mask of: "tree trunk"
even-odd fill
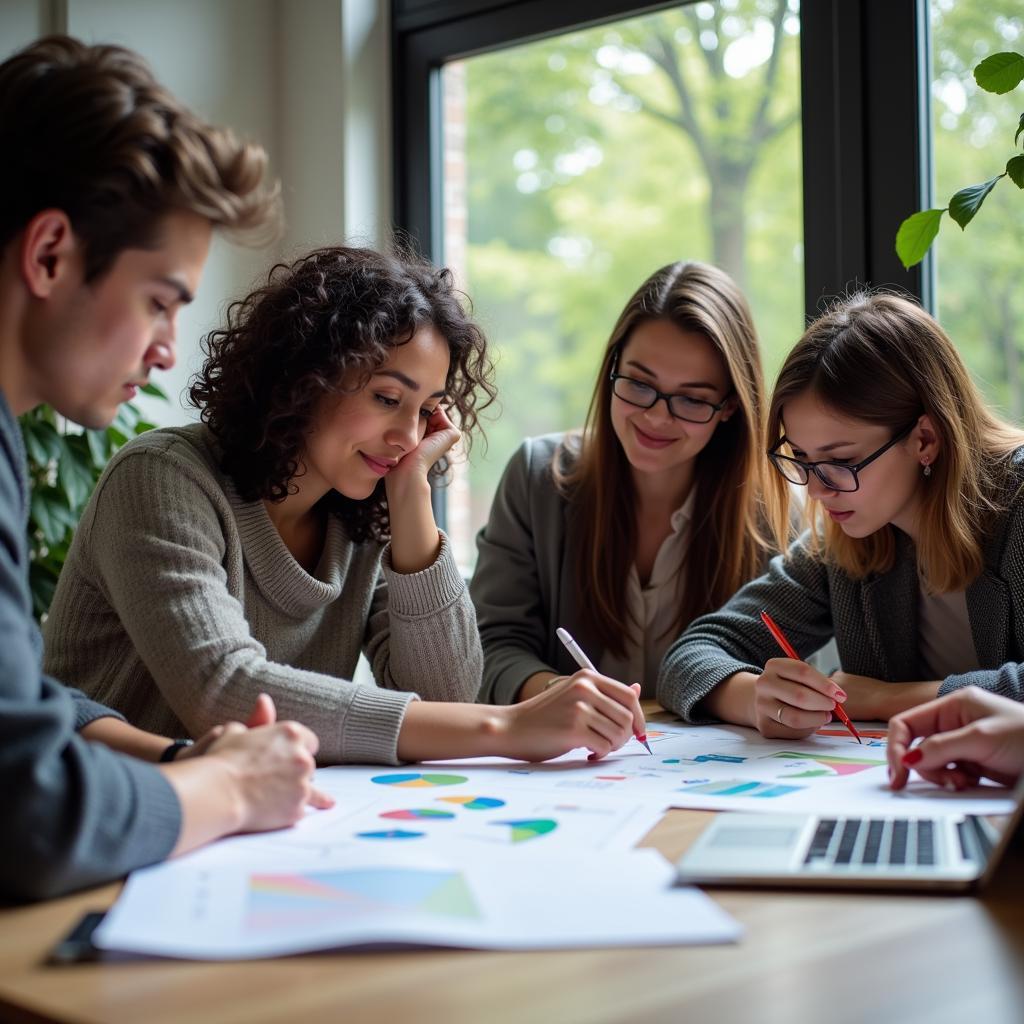
[[[730,274],[742,291],[746,292],[746,242],[745,201],[751,167],[747,164],[742,166],[722,162],[714,171],[709,173],[710,189],[709,222],[712,247],[712,262]]]

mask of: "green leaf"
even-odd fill
[[[1024,155],[1019,155],[1009,160],[1005,169],[1006,173],[1018,188],[1024,189]]]
[[[32,563],[29,568],[29,578],[33,607],[33,611],[37,618],[47,613],[51,604],[56,587],[58,574],[47,566],[37,563]]]
[[[39,465],[45,465],[52,461],[60,458],[63,451],[61,437],[54,427],[44,420],[36,418],[31,414],[21,420],[22,431],[28,455],[31,461]]]
[[[148,383],[141,388],[143,393],[157,397],[167,401],[167,395],[163,390],[153,383]]]
[[[1014,144],[1016,145],[1018,141],[1019,137],[1024,130],[1024,113],[1022,113],[1020,117],[1018,128],[1015,134],[1014,139]]]
[[[141,413],[135,406],[130,403],[124,403],[119,408],[112,425],[117,428],[124,434],[129,436],[133,435],[135,426],[141,418]]]
[[[97,468],[102,467],[110,456],[111,452],[111,446],[105,430],[86,430],[84,434],[93,462]]]
[[[1000,52],[991,55],[980,62],[975,69],[974,76],[977,83],[981,88],[991,93],[1004,94],[1017,87],[1024,78],[1024,55],[1014,52]]]
[[[906,270],[921,261],[938,233],[944,209],[933,209],[919,212],[905,219],[900,226],[896,238],[896,252]]]
[[[65,454],[58,462],[57,475],[59,486],[67,497],[68,503],[72,510],[81,510],[88,498],[96,481],[86,443],[79,437],[67,439]],[[80,445],[73,444],[80,440]]]
[[[62,541],[69,530],[73,530],[77,523],[75,516],[62,500],[62,496],[52,488],[34,490],[30,500],[30,517],[41,532],[47,544],[54,545]]]
[[[960,190],[950,199],[949,212],[954,221],[963,229],[974,217],[989,193],[1000,179],[1004,176],[1005,172],[981,184],[970,186]]]

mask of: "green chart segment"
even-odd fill
[[[511,843],[515,844],[534,840],[557,829],[557,822],[550,819],[517,819],[492,822],[490,824],[494,826],[504,826],[510,829],[509,836]]]
[[[799,772],[779,777],[794,778],[833,775],[842,776],[859,773],[886,764],[885,760],[865,758],[859,758],[817,753],[802,753],[790,751],[784,751],[769,755],[774,759],[782,759],[812,763],[821,767],[810,767]]]

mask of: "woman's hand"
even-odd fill
[[[586,668],[556,683],[539,695],[505,709],[505,732],[501,753],[505,756],[531,761],[546,760],[576,748],[585,748],[591,751],[590,760],[597,760],[626,743],[632,736],[645,734],[645,722],[639,700],[640,685],[629,686]]]
[[[385,477],[391,532],[391,564],[396,572],[408,574],[425,570],[433,564],[440,550],[441,543],[432,508],[428,471],[460,438],[460,433],[453,425],[442,407],[438,406],[428,420],[426,433],[416,448],[407,453]]]
[[[767,662],[761,675],[757,677],[754,684],[752,716],[755,726],[761,734],[767,737],[792,739],[803,738],[825,725],[832,719],[832,712],[837,703],[846,701],[846,694],[840,686],[807,663],[787,658],[775,658]]]
[[[446,410],[439,404],[427,421],[426,432],[416,447],[405,454],[384,478],[389,500],[396,498],[406,487],[417,482],[426,483],[429,470],[459,441],[461,434],[448,417]]]
[[[1024,771],[1024,706],[976,687],[966,687],[898,715],[890,720],[887,752],[892,789],[905,787],[911,766],[925,779],[939,785],[961,789],[976,785],[984,777],[1005,785],[1014,785]],[[911,743],[917,737],[924,737],[921,743],[911,749]]]

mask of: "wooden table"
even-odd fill
[[[44,963],[46,952],[87,910],[106,908],[117,896],[117,884],[31,907],[0,910],[0,1021],[150,1024],[313,1024],[320,1021],[430,1024],[565,1024],[612,1021],[779,1024],[913,1024],[1021,1024],[1024,1020],[1024,849],[1015,847],[982,898],[711,890],[715,898],[747,928],[745,938],[735,946],[528,953],[452,952],[338,953],[232,964],[150,961],[51,967]],[[708,812],[670,811],[644,842],[671,858],[678,856],[712,817]]]

